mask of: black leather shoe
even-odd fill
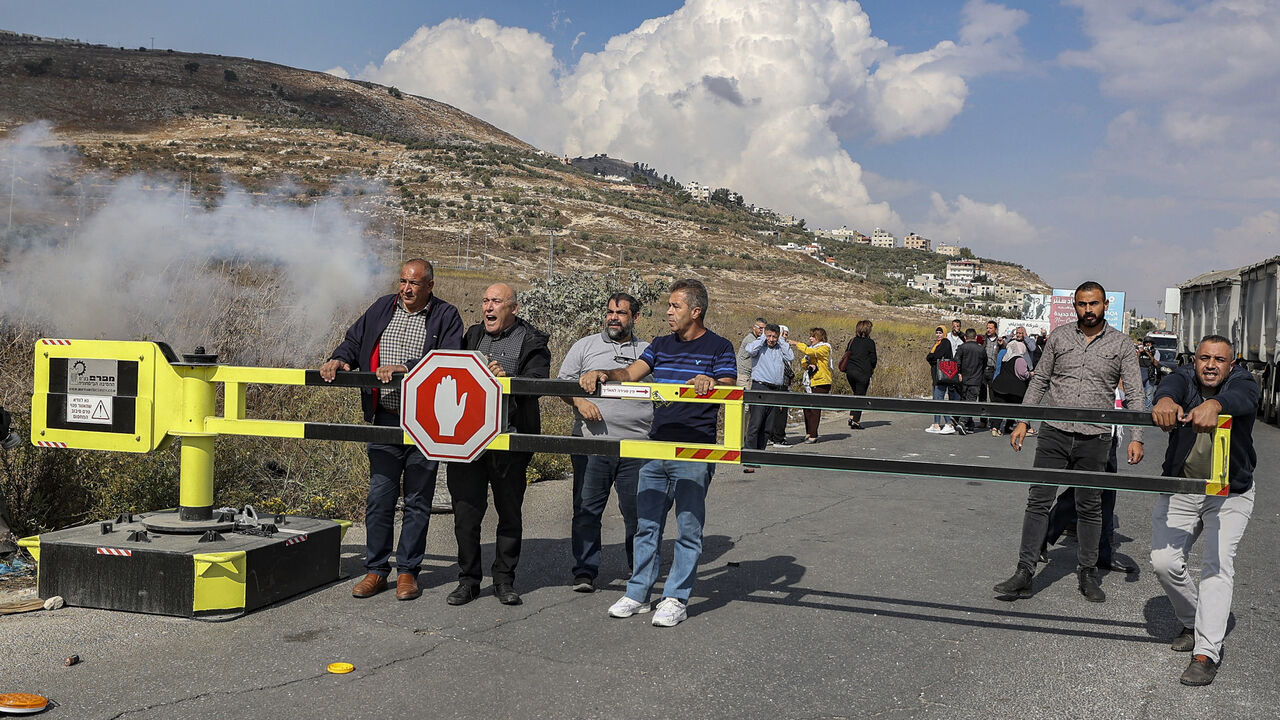
[[[458,606],[466,604],[479,597],[479,586],[461,583],[446,597],[446,602],[450,605]]]
[[[1178,636],[1173,639],[1170,646],[1175,652],[1191,652],[1195,646],[1195,633],[1194,628],[1184,627]]]
[[[494,585],[494,593],[501,604],[514,606],[522,604],[522,600],[520,596],[514,589],[512,585],[507,583],[502,583]]]
[[[1078,571],[1079,590],[1087,601],[1098,603],[1105,602],[1106,596],[1098,581],[1096,568],[1083,568]]]
[[[1204,655],[1196,654],[1189,665],[1180,678],[1181,684],[1191,686],[1205,686],[1211,684],[1216,676],[1218,664]]]
[[[1032,580],[1032,570],[1019,566],[1012,577],[1005,581],[994,586],[993,590],[1001,596],[1017,598],[1031,598]]]

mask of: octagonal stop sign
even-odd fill
[[[476,458],[500,431],[501,386],[489,370],[483,354],[474,351],[432,350],[402,380],[401,425],[428,459],[468,462]]]

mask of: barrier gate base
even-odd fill
[[[37,559],[39,598],[62,596],[67,605],[212,620],[230,619],[339,579],[340,546],[349,522],[293,516],[285,517],[271,537],[231,532],[220,533],[221,539],[201,541],[203,535],[147,532],[144,522],[162,513],[135,516],[132,521],[113,525],[107,532],[102,522],[48,533],[19,541]]]

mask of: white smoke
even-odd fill
[[[6,230],[0,249],[0,316],[4,322],[30,326],[47,335],[69,338],[166,341],[181,353],[199,345],[237,361],[311,365],[326,352],[337,322],[349,322],[354,312],[377,293],[386,273],[365,231],[365,219],[331,197],[303,207],[283,196],[255,196],[225,182],[221,198],[197,197],[183,190],[174,179],[138,175],[116,178],[81,173],[74,154],[62,149],[46,124],[22,127],[0,143],[0,196],[10,195],[14,221],[0,226]]]

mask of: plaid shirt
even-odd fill
[[[379,341],[379,364],[384,365],[406,365],[422,357],[426,341],[426,321],[431,303],[419,311],[412,313],[405,310],[401,300],[397,299],[391,320]],[[397,386],[394,390],[389,384],[378,392],[378,402],[383,409],[393,413],[398,413],[400,409],[400,392]]]
[[[1136,355],[1129,337],[1108,325],[1090,342],[1075,323],[1059,326],[1051,332],[1027,388],[1022,404],[1055,407],[1114,408],[1116,387],[1122,379],[1126,390],[1125,409],[1140,411],[1147,410]],[[1093,435],[1111,434],[1111,426],[1063,421],[1046,421],[1045,424],[1066,432]],[[1143,428],[1134,427],[1131,436],[1132,441],[1143,442]]]

